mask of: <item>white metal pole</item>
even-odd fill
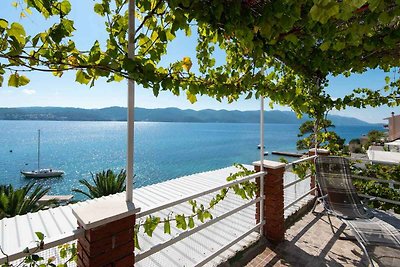
[[[264,167],[263,165],[264,159],[264,98],[265,97],[261,96],[260,101],[261,102],[260,105],[260,163],[261,161],[260,171],[263,171]]]
[[[261,96],[260,101],[260,150],[260,172],[264,171],[264,98],[265,97]],[[263,222],[264,214],[264,199],[262,198],[259,203],[260,207],[260,222]],[[264,176],[260,177],[260,196],[263,197],[264,195]],[[260,230],[260,235],[263,236],[263,225],[261,225]]]
[[[133,187],[134,165],[134,97],[135,85],[134,80],[130,79],[128,81],[128,97],[127,120],[127,163],[126,170],[127,174],[126,181],[126,202],[132,202],[133,198]],[[129,0],[129,4],[128,35],[128,57],[133,60],[135,55],[134,50],[135,26],[135,0]]]
[[[40,128],[38,131],[38,141],[37,156],[37,169],[39,172],[40,168],[40,141],[41,143],[40,136]]]

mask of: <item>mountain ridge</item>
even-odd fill
[[[104,108],[90,109],[66,107],[29,107],[7,108],[0,108],[0,120],[42,120],[65,121],[126,121],[127,113],[127,108],[114,106]],[[259,111],[219,110],[208,109],[200,110],[173,108],[175,107],[150,109],[137,107],[135,110],[135,121],[164,122],[188,122],[211,123],[259,123]],[[270,110],[272,111],[265,111],[265,123],[271,123],[294,124],[301,124],[309,118],[305,117],[298,119],[294,112],[290,111]],[[328,118],[333,121],[333,125],[354,125],[358,126],[375,124],[363,121],[355,118],[336,115],[328,115]]]

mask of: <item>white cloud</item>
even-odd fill
[[[36,91],[32,89],[24,89],[21,91],[25,94],[30,95],[36,94]]]

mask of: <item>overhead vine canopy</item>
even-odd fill
[[[381,68],[386,71],[398,66],[400,53],[399,6],[397,1],[371,0],[345,0],[341,1],[325,0],[274,1],[256,0],[141,0],[136,2],[137,32],[135,39],[136,56],[134,60],[128,59],[127,42],[128,19],[127,8],[128,0],[95,0],[94,11],[105,18],[105,28],[108,34],[107,40],[100,42],[96,41],[89,51],[84,51],[75,44],[73,36],[75,22],[68,18],[72,6],[68,0],[22,0],[13,4],[28,16],[34,10],[46,18],[55,17],[59,21],[46,30],[28,37],[22,24],[0,18],[0,86],[5,76],[5,71],[9,71],[9,86],[22,86],[29,82],[28,76],[22,75],[21,71],[50,71],[60,77],[64,71],[76,70],[76,80],[81,83],[93,85],[98,78],[104,77],[110,81],[119,81],[125,78],[131,78],[145,87],[152,88],[155,95],[161,90],[169,90],[176,94],[186,92],[189,100],[195,102],[197,94],[206,94],[219,100],[225,97],[231,102],[244,93],[249,97],[262,94],[281,104],[290,105],[296,112],[321,113],[317,109],[341,108],[347,105],[357,106],[389,104],[400,104],[398,98],[399,81],[387,81],[387,93],[363,88],[341,99],[332,100],[323,90],[328,75],[360,73],[370,68]],[[197,61],[200,72],[191,72],[192,60],[182,54],[182,59],[165,67],[160,65],[161,58],[167,53],[168,43],[175,39],[177,32],[184,31],[188,36],[192,30],[198,30]],[[226,53],[226,63],[217,67],[213,53],[217,46]]]
[[[375,68],[379,66],[385,69],[399,64],[400,48],[400,16],[400,9],[397,1],[369,0],[345,0],[341,1],[323,0],[278,1],[252,0],[235,1],[231,0],[221,1],[190,1],[190,5],[185,8],[185,1],[170,0],[170,5],[177,9],[183,9],[190,19],[206,23],[208,27],[221,36],[233,41],[252,57],[260,57],[264,53],[277,58],[298,72],[309,76],[333,74],[341,74],[348,70],[361,72],[368,68]]]
[[[178,10],[183,8],[190,19],[197,20],[202,29],[202,36],[204,44],[211,43],[217,39],[219,43],[224,43],[231,59],[232,71],[236,67],[235,62],[242,62],[246,57],[248,65],[258,61],[262,64],[274,60],[295,72],[286,71],[285,76],[302,76],[301,81],[297,78],[287,79],[282,83],[283,87],[296,89],[281,95],[269,84],[269,95],[279,101],[289,102],[294,100],[293,93],[303,90],[294,106],[299,106],[305,100],[304,96],[319,98],[314,101],[317,107],[322,102],[329,108],[351,105],[359,107],[369,104],[375,106],[383,104],[398,105],[398,81],[393,81],[391,91],[385,95],[374,90],[360,89],[346,97],[334,101],[328,96],[320,93],[328,75],[362,73],[368,69],[380,68],[387,71],[400,64],[400,10],[398,1],[369,0],[335,1],[330,0],[270,1],[261,0],[225,1],[190,1],[190,5],[185,5],[185,1],[170,0],[169,4]],[[304,93],[306,87],[313,92]],[[271,92],[278,93],[275,98]],[[386,87],[387,92],[391,88]]]

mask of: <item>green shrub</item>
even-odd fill
[[[18,189],[14,189],[12,185],[0,185],[0,219],[7,217],[13,217],[17,215],[22,215],[31,212],[35,212],[41,210],[47,206],[55,203],[55,200],[51,200],[40,204],[38,202],[41,198],[49,192],[50,188],[44,188],[40,185],[36,185],[36,187],[34,183],[30,183]]]
[[[94,175],[91,173],[93,184],[89,183],[86,179],[79,180],[80,183],[86,187],[88,191],[86,192],[80,189],[73,189],[72,191],[82,194],[92,199],[117,193],[125,191],[126,170],[121,170],[119,174],[117,175],[110,169],[106,171],[99,172]]]
[[[399,186],[395,185],[394,188],[390,188],[389,185],[390,180],[392,180],[400,182],[400,165],[367,164],[364,168],[357,168],[353,166],[352,169],[353,173],[356,175],[380,179],[389,181],[387,183],[383,183],[375,181],[370,181],[358,179],[354,179],[353,183],[359,193],[373,196],[397,201],[400,201],[400,195]],[[370,205],[375,208],[386,210],[392,209],[395,213],[400,213],[400,206],[395,204],[375,200],[370,202]]]

